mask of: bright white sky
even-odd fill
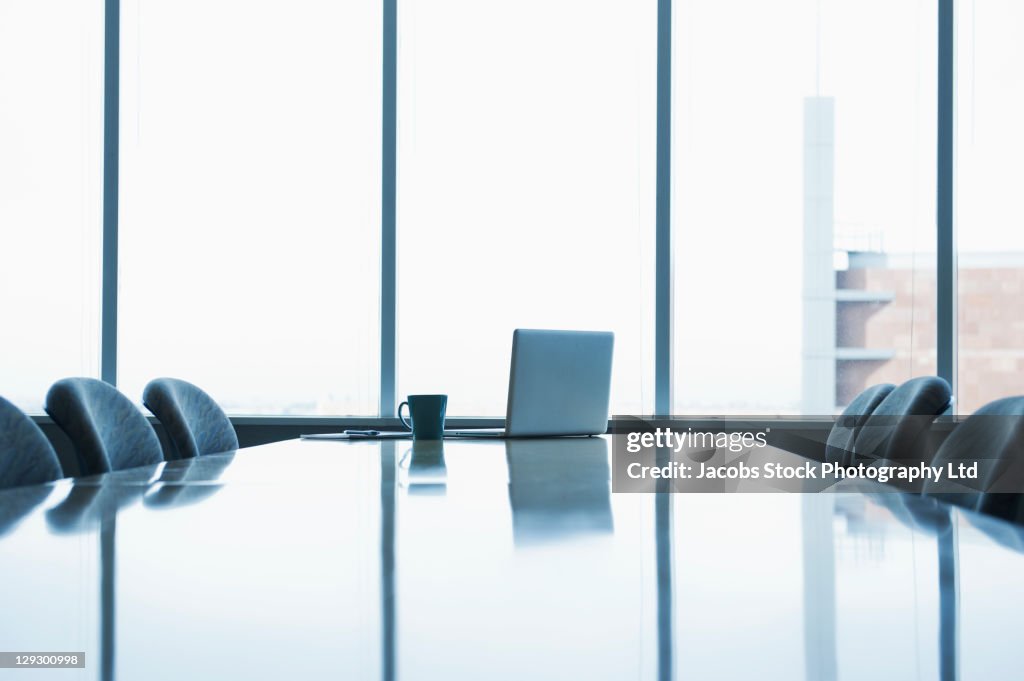
[[[123,0],[122,13],[120,376],[122,389],[136,399],[148,378],[170,374],[196,381],[236,412],[375,413],[377,408],[380,187],[380,10],[374,3],[265,3]],[[617,332],[613,411],[634,412],[652,407],[655,40],[655,1],[505,3],[403,1],[399,21],[399,393],[448,391],[453,414],[503,414],[511,336],[514,327],[607,328]],[[785,411],[799,407],[803,182],[803,101],[811,95],[834,97],[836,110],[835,219],[839,234],[881,234],[886,251],[925,254],[934,248],[935,4],[929,0],[790,0],[778,2],[701,0],[675,3],[673,218],[675,233],[677,410]],[[0,0],[0,298],[6,322],[0,329],[0,393],[37,410],[48,385],[61,376],[97,374],[102,127],[102,2]],[[1011,0],[958,3],[958,219],[961,251],[1024,250],[1017,190],[1022,184],[1024,95],[1018,89],[1024,9]]]

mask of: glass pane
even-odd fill
[[[376,414],[378,400],[381,63],[381,9],[379,3],[324,3],[307,0],[282,5],[228,0],[151,3],[132,0],[122,3],[122,58],[120,384],[136,400],[148,380],[164,374],[199,383],[233,413]]]
[[[100,313],[100,271],[102,226],[103,62],[103,3],[95,2],[41,0],[6,0],[0,4],[0,306],[4,316],[0,328],[0,394],[27,410],[40,412],[48,386],[60,377],[98,374]]]
[[[998,398],[1024,393],[1024,322],[1020,314],[1024,282],[1024,214],[1018,197],[1024,183],[1024,169],[1018,160],[1024,151],[1024,94],[1016,87],[1024,54],[1019,35],[1024,28],[1024,6],[1011,0],[966,1],[958,5],[957,161],[958,329],[958,412],[968,414]]]
[[[789,0],[779,3],[687,0],[675,6],[673,219],[675,251],[675,410],[682,413],[830,414],[868,385],[934,372],[934,238],[936,20],[934,3],[882,0],[854,3],[835,0]]]
[[[512,334],[515,327],[612,330],[617,334],[611,410],[630,413],[653,406],[653,248],[656,3],[619,1],[601,3],[529,1],[512,5],[457,0],[425,3],[403,2],[399,18],[398,150],[399,392],[448,392],[450,415],[504,415]]]

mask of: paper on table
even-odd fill
[[[387,432],[368,431],[352,433],[348,432],[333,433],[301,434],[299,438],[309,440],[372,440],[395,439],[406,439],[411,438],[411,432]]]

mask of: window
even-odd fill
[[[958,6],[957,170],[958,320],[958,412],[968,414],[994,399],[1024,393],[1024,322],[1020,314],[1024,282],[1024,229],[1018,191],[1024,184],[1024,170],[1018,161],[1024,150],[1024,133],[1020,122],[1024,113],[1024,95],[1016,85],[1024,55],[1018,36],[1024,27],[1024,7],[1009,0],[986,1],[966,0]]]
[[[4,318],[0,328],[0,394],[28,411],[41,411],[46,392],[53,381],[71,375],[98,376],[102,221],[103,67],[103,6],[100,2],[13,0],[0,4],[0,304]]]
[[[656,2],[481,3],[464,0],[424,3],[411,0],[400,6],[398,35],[398,393],[448,392],[450,415],[504,415],[512,333],[516,327],[612,330],[617,334],[611,410],[630,414],[653,407],[653,277]]]
[[[397,266],[397,310],[380,310],[383,99],[384,8],[379,4],[299,1],[286,7],[230,0],[120,3],[119,137],[107,140],[119,149],[118,262],[102,263],[104,3],[9,0],[0,7],[0,294],[6,322],[0,330],[0,393],[35,412],[52,381],[68,375],[98,376],[102,268],[118,268],[116,348],[118,387],[137,400],[148,379],[176,375],[203,385],[233,414],[377,415],[382,377],[397,377],[397,393],[447,392],[450,415],[500,416],[505,408],[511,333],[517,327],[604,329],[616,332],[612,413],[651,412],[654,406],[655,190],[658,0],[499,4],[452,0],[402,2],[397,15],[397,178]],[[755,415],[834,413],[868,385],[937,372],[936,342],[957,333],[959,410],[967,414],[992,399],[1023,391],[1024,326],[1007,313],[1024,288],[1024,232],[1015,226],[1022,98],[1010,87],[1022,53],[1013,36],[1024,15],[1011,0],[957,3],[956,73],[938,73],[938,6],[917,0],[784,0],[780,3],[681,0],[673,4],[671,107],[674,413]],[[958,263],[936,261],[937,80],[956,77],[956,188]],[[937,329],[936,268],[959,267],[958,329]],[[397,322],[397,367],[380,366],[381,317]]]
[[[935,372],[934,270],[935,224],[936,17],[934,4],[881,0],[850,4],[838,0],[722,3],[705,0],[686,0],[674,6],[673,131],[673,203],[675,282],[675,410],[679,413],[830,414],[870,384]]]
[[[323,3],[307,0],[284,5],[234,1],[147,3],[126,0],[122,5],[119,387],[137,400],[147,380],[160,375],[180,376],[200,384],[233,413],[376,414],[378,401],[381,132],[381,7],[373,3]]]

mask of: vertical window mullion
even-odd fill
[[[103,210],[101,317],[101,350],[100,373],[102,380],[113,385],[117,384],[118,290],[118,208],[119,152],[120,30],[120,0],[105,0],[104,36],[104,107],[103,170]]]
[[[396,290],[397,286],[396,255],[396,142],[397,66],[397,0],[383,0],[383,75],[382,140],[382,207],[380,321],[381,326],[380,365],[380,399],[379,416],[384,417],[394,416],[396,387]]]
[[[671,185],[671,104],[672,0],[658,0],[657,55],[657,120],[656,143],[656,228],[655,251],[656,266],[655,279],[655,414],[669,414],[672,410],[672,241],[670,211]]]
[[[954,0],[938,0],[938,93],[937,122],[937,296],[937,374],[948,381],[956,392],[956,305],[957,301],[954,196],[954,161],[955,70]]]

